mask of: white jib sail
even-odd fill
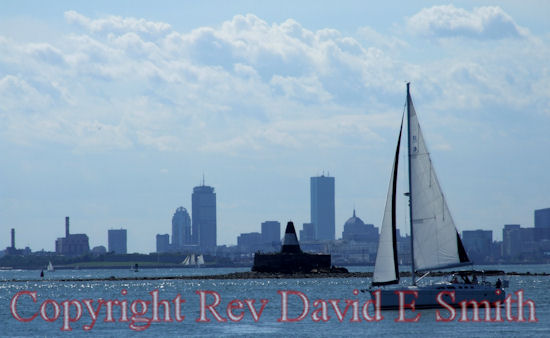
[[[410,135],[410,170],[412,210],[413,218],[413,232],[414,260],[416,270],[426,270],[463,265],[468,257],[459,253],[459,246],[457,238],[457,231],[436,176],[420,127],[414,107],[410,99]]]
[[[373,285],[393,284],[399,282],[399,274],[397,262],[396,223],[396,185],[400,145],[402,131],[403,121],[402,121],[398,139],[397,147],[391,174],[384,214],[381,228],[373,278]]]

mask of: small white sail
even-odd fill
[[[189,265],[190,263],[190,265],[194,265],[196,264],[195,255],[196,254],[192,254],[190,257]]]
[[[189,255],[184,259],[185,260],[180,263],[183,265],[189,265],[190,263],[190,257]]]
[[[417,271],[451,267],[469,264],[469,260],[464,250],[433,167],[420,127],[419,122],[412,101],[409,95],[410,113],[409,117],[410,167],[410,175],[412,210],[412,220],[414,263]]]
[[[47,267],[47,271],[55,271],[55,270],[52,263],[51,262],[50,260],[49,263]]]
[[[204,265],[204,259],[202,254],[198,256],[197,259],[197,266]]]

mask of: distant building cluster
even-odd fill
[[[281,248],[281,222],[276,220],[267,220],[259,224],[257,232],[241,233],[237,239],[237,246],[217,246],[216,194],[213,187],[205,185],[203,180],[202,185],[194,187],[192,193],[191,215],[185,207],[178,207],[172,216],[171,234],[156,234],[156,253],[175,253],[208,254],[226,258],[235,263],[249,264],[255,252],[278,252]],[[372,224],[366,223],[353,211],[352,215],[343,225],[343,231],[340,239],[336,239],[335,228],[335,177],[322,175],[310,178],[310,221],[303,224],[299,234],[301,246],[304,251],[331,254],[333,264],[344,265],[356,265],[374,264],[376,257],[380,230]],[[491,230],[466,230],[462,232],[462,241],[471,260],[476,264],[517,263],[527,263],[550,262],[550,208],[534,210],[534,227],[523,227],[519,224],[505,224],[502,230],[502,241],[495,241]],[[74,234],[70,232],[70,218],[65,217],[65,236],[55,239],[55,254],[69,256],[113,254],[120,255],[127,254],[127,229],[108,229],[108,240],[107,247],[100,245],[90,249],[89,240],[87,234]],[[410,237],[401,235],[397,230],[398,253],[400,264],[410,264]],[[4,250],[0,251],[0,255],[32,255],[31,248],[17,249],[15,241],[15,229],[11,229],[11,245]]]
[[[170,234],[156,234],[156,252],[160,253],[173,252],[214,253],[215,253],[217,248],[217,229],[216,206],[216,194],[213,187],[205,185],[203,180],[202,185],[193,188],[191,214],[190,216],[186,208],[182,207],[177,208],[172,218],[172,239],[170,243]]]
[[[88,235],[84,234],[70,234],[70,222],[69,217],[65,217],[65,237],[59,238],[55,241],[55,252],[60,255],[75,256],[86,254],[90,251]]]
[[[302,248],[306,251],[332,254],[333,263],[342,265],[349,264],[374,264],[376,257],[379,235],[379,229],[372,224],[366,224],[356,214],[355,209],[352,215],[344,224],[341,239],[335,240],[335,228],[334,177],[323,176],[310,177],[311,215],[310,223],[303,223],[302,228],[299,232]],[[463,243],[471,260],[476,264],[517,263],[550,262],[550,208],[535,210],[534,227],[523,228],[517,224],[505,224],[502,233],[502,241],[493,241],[493,230],[466,230],[462,232]],[[251,256],[253,252],[277,251],[277,246],[268,246],[263,238],[264,229],[262,224],[262,233],[255,232],[239,234],[236,247],[224,248],[224,254],[229,255],[236,260]],[[411,259],[409,236],[401,236],[398,229],[397,239],[400,264],[410,264]]]
[[[88,236],[85,234],[72,234],[70,231],[70,219],[67,215],[65,218],[65,236],[55,239],[55,249],[53,253],[51,252],[48,254],[53,254],[65,256],[79,256],[88,254],[97,255],[105,254],[108,252],[115,254],[127,254],[127,229],[114,229],[108,230],[108,243],[109,251],[102,245],[90,249],[89,240]],[[16,249],[15,242],[15,229],[11,229],[11,245],[2,252],[0,250],[0,257],[2,253],[9,255],[29,255],[32,253],[30,248],[28,246],[24,249]],[[44,249],[38,253],[45,254]]]
[[[13,227],[10,232],[11,236],[11,245],[4,250],[4,254],[11,255],[29,255],[31,254],[31,250],[29,247],[25,247],[25,249],[16,249],[15,238],[15,230]]]

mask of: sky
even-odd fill
[[[9,228],[16,228],[16,246],[53,252],[55,239],[64,236],[64,216],[71,216],[71,233],[88,233],[91,247],[107,244],[107,229],[125,227],[128,231],[128,252],[154,252],[156,233],[171,233],[171,218],[177,207],[191,208],[191,192],[203,180],[217,192],[218,244],[234,245],[240,232],[260,232],[260,223],[267,220],[292,221],[301,229],[301,224],[310,221],[309,177],[325,174],[335,177],[337,238],[354,209],[366,223],[381,224],[399,125],[405,99],[405,83],[411,81],[411,93],[436,171],[458,230],[490,229],[499,241],[504,223],[533,227],[535,209],[550,207],[550,4],[545,1],[462,1],[453,3],[430,1],[321,1],[51,1],[1,1],[0,10],[0,248],[10,245]],[[399,227],[408,234],[404,197],[400,197]],[[398,183],[402,192],[407,191],[404,166]]]

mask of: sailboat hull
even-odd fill
[[[380,307],[384,310],[398,309],[401,307],[410,308],[408,305],[414,303],[414,309],[444,308],[446,304],[452,307],[461,307],[463,302],[466,302],[468,307],[472,306],[472,301],[476,302],[481,309],[484,305],[486,300],[491,307],[502,305],[505,299],[505,291],[490,285],[480,284],[460,284],[443,283],[434,285],[418,286],[410,286],[402,288],[388,289],[380,289]],[[377,295],[373,294],[379,290],[369,290],[372,298]],[[454,300],[450,295],[454,293]],[[438,302],[438,295],[441,296]]]

